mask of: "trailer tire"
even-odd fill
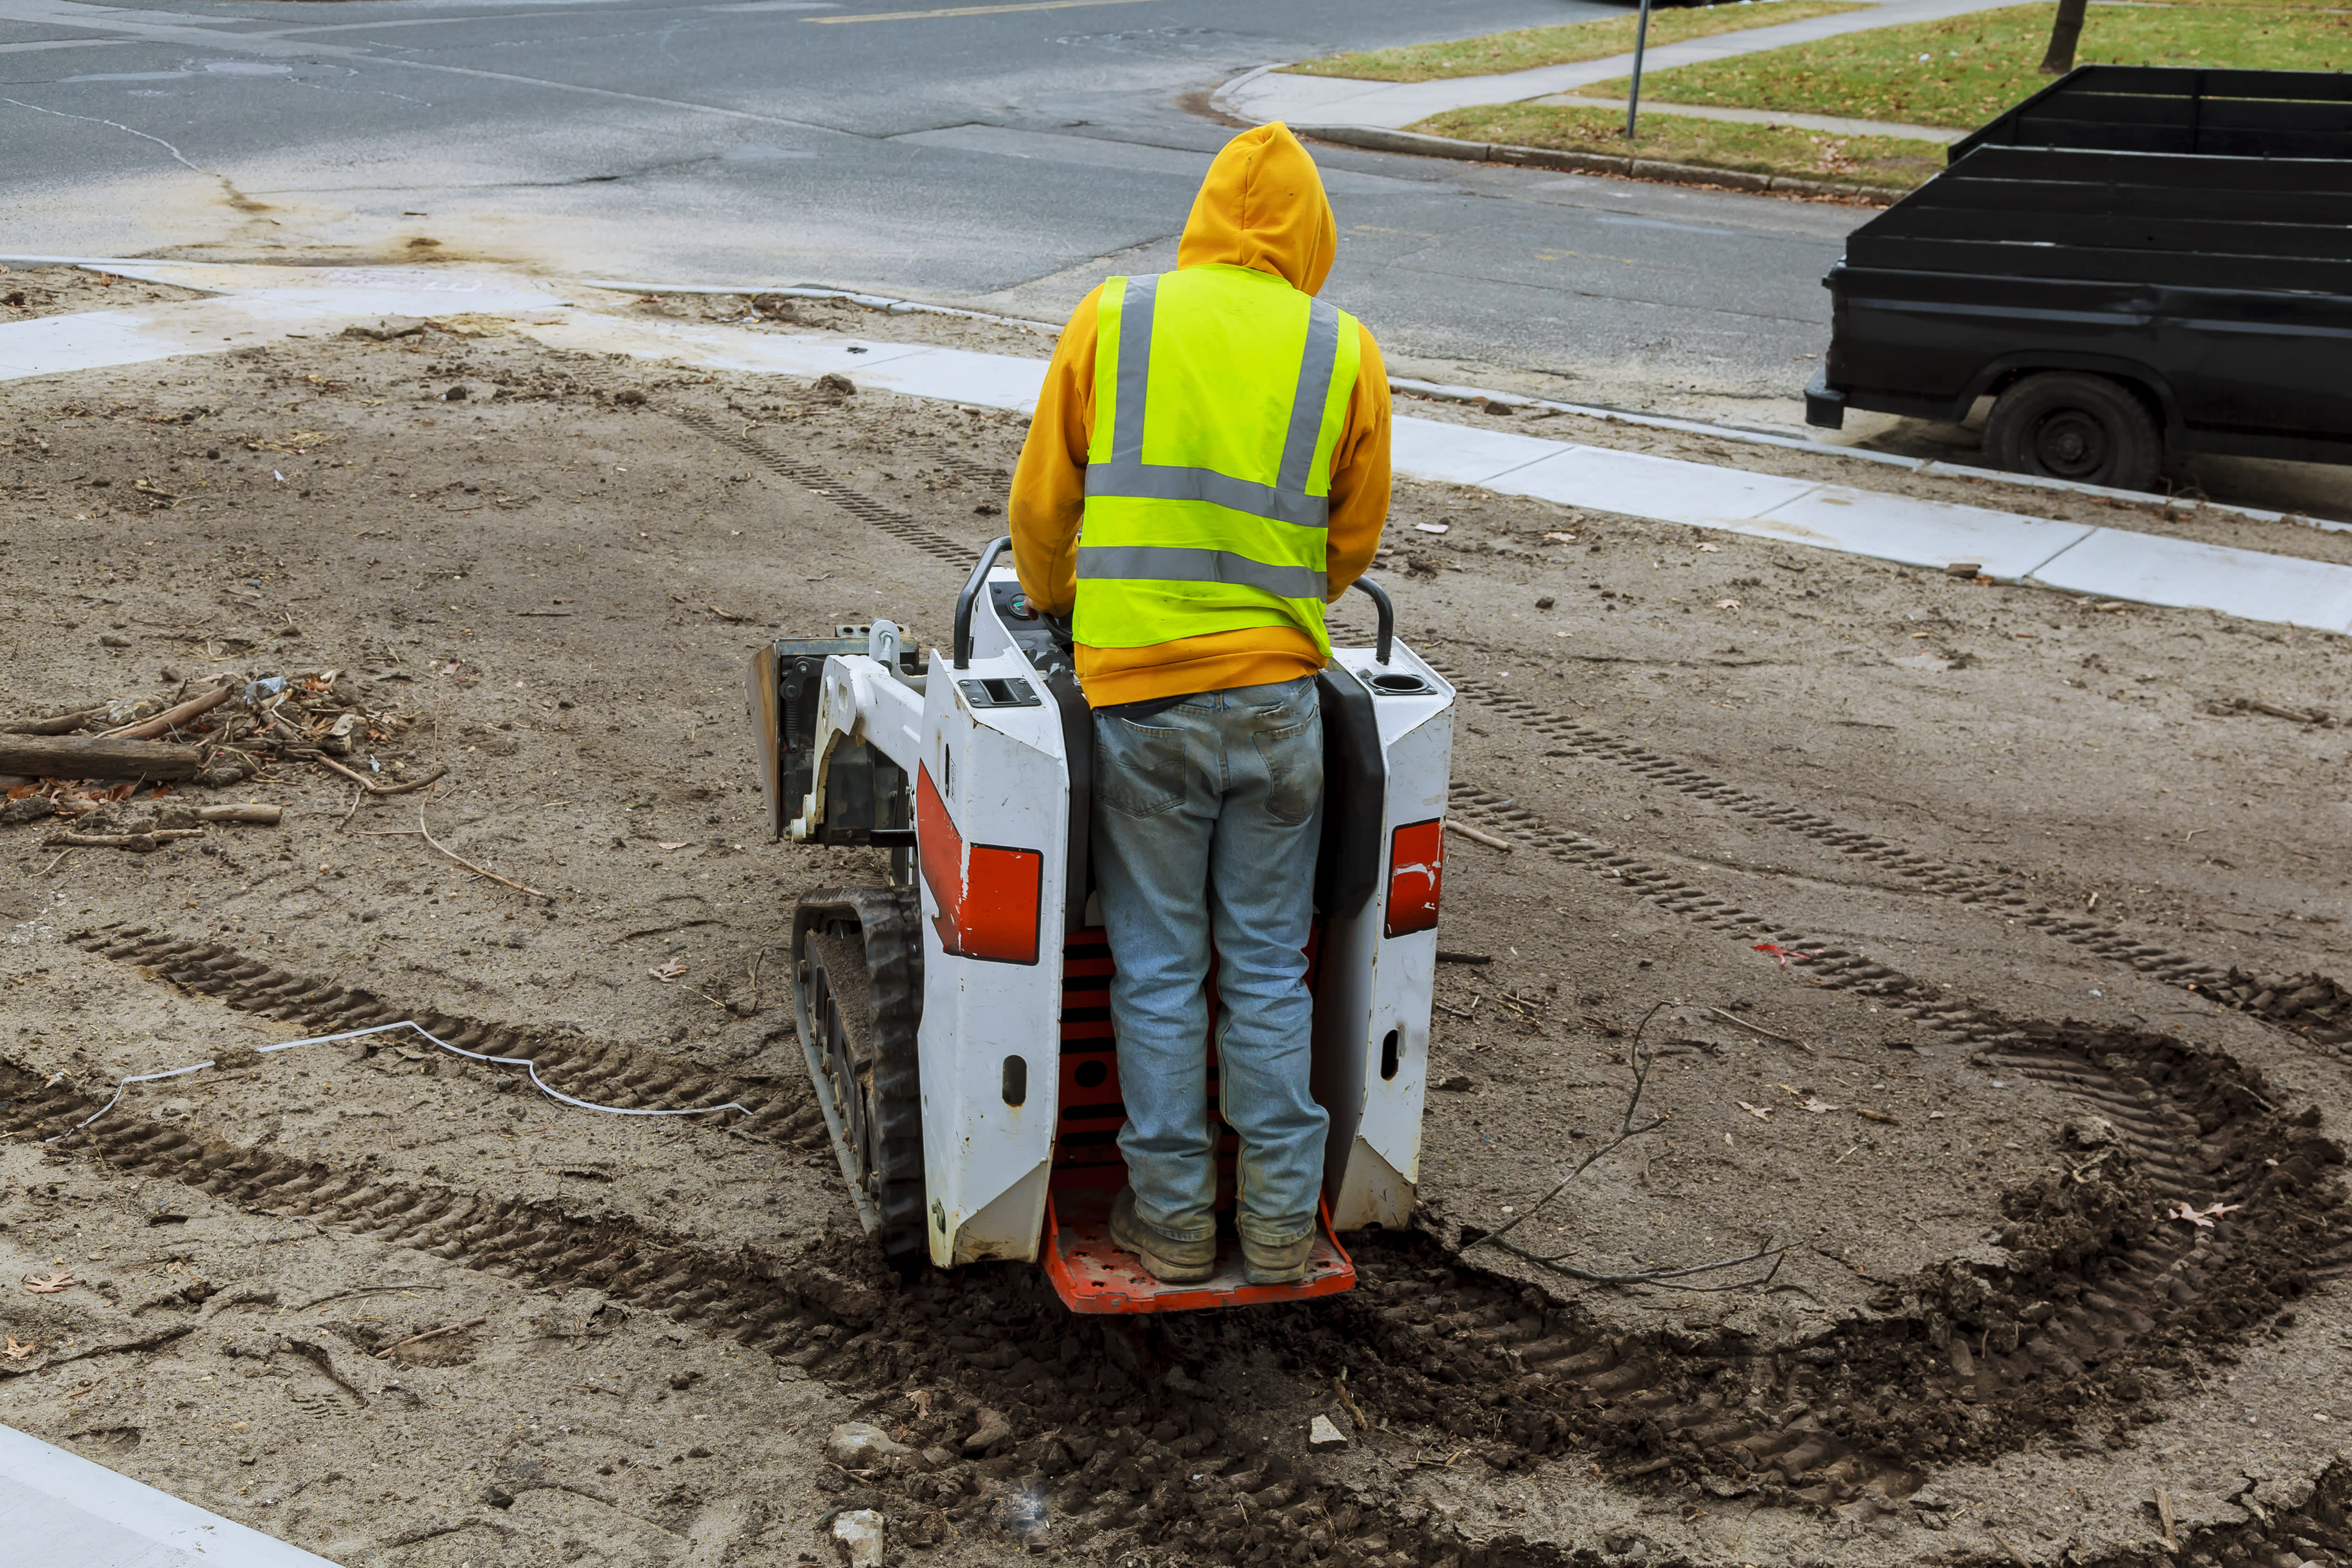
[[[2162,434],[2147,407],[2131,389],[2104,375],[2053,371],[2027,376],[2000,395],[1987,422],[1982,443],[1993,465],[2011,471],[2124,489],[2147,490],[2156,485],[2163,455]]]
[[[903,1269],[918,1267],[928,1254],[919,1039],[922,998],[922,955],[919,907],[912,888],[825,890],[804,898],[794,910],[793,939],[797,1019],[814,1087],[860,1214],[887,1260]]]

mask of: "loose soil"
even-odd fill
[[[1069,1318],[1025,1266],[895,1277],[858,1233],[800,1066],[781,941],[801,892],[884,878],[873,853],[766,843],[739,692],[753,644],[887,614],[935,644],[971,553],[997,531],[1021,422],[882,394],[562,354],[478,323],[475,335],[307,341],[0,387],[1,716],[168,695],[206,674],[320,676],[366,722],[343,762],[372,778],[451,769],[428,791],[372,800],[285,741],[259,776],[103,805],[127,829],[194,803],[283,801],[279,827],[211,825],[147,853],[49,845],[54,818],[0,827],[9,943],[0,952],[0,1419],[334,1559],[406,1564],[830,1562],[829,1512],[878,1507],[895,1561],[1448,1564],[2347,1562],[2341,1117],[2352,1061],[2343,640],[2190,612],[2131,610],[1447,486],[1400,486],[1384,567],[1405,637],[1460,686],[1454,819],[1512,847],[1453,839],[1425,1145],[1415,1228],[1352,1239],[1363,1288],[1318,1305],[1125,1324]],[[1491,1244],[1623,1118],[1643,1061],[1643,1113],[1669,1115]],[[1598,1285],[1556,1272],[1643,1273],[1761,1250],[1778,1260],[1664,1283]],[[828,1436],[872,1421],[908,1451],[842,1468]],[[121,1077],[208,1062],[100,1114]],[[1313,1415],[1349,1428],[1345,1451],[1305,1451]]]
[[[0,324],[70,312],[121,308],[203,298],[195,291],[62,266],[46,266],[29,268],[0,266]]]

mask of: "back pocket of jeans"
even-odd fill
[[[1137,724],[1115,716],[1098,717],[1095,728],[1094,790],[1104,803],[1129,815],[1139,817],[1162,813],[1181,803],[1184,798],[1184,748],[1181,730]]]
[[[1268,814],[1277,823],[1295,826],[1307,821],[1320,800],[1323,781],[1322,747],[1318,710],[1302,721],[1280,728],[1257,731],[1251,737],[1269,777]]]

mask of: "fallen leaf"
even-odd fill
[[[20,1342],[11,1334],[6,1336],[5,1354],[10,1360],[24,1360],[36,1353],[38,1348],[37,1342]]]
[[[2165,1214],[2163,1218],[2186,1220],[2201,1228],[2213,1228],[2216,1217],[2239,1210],[2245,1206],[2215,1203],[2202,1210],[2194,1209],[2186,1201],[2176,1204],[2175,1207]]]
[[[1816,1096],[1806,1098],[1802,1104],[1802,1109],[1816,1114],[1838,1111],[1840,1106],[1826,1102]]]
[[[1741,601],[1736,598],[1727,598],[1714,601],[1714,607],[1719,610],[1738,610],[1742,608]]]
[[[1578,542],[1578,536],[1570,533],[1554,531],[1546,533],[1542,536],[1545,540],[1552,542],[1570,543]]]
[[[1771,1113],[1769,1109],[1757,1106],[1743,1101],[1735,1101],[1736,1104],[1760,1121],[1769,1121]]]
[[[1774,956],[1780,967],[1785,967],[1792,960],[1802,962],[1813,961],[1819,955],[1782,946],[1773,943],[1760,943],[1753,946],[1753,950],[1769,954]]]
[[[689,841],[656,841],[656,848],[666,852],[686,847]]]
[[[648,969],[649,976],[664,983],[673,982],[687,973],[687,966],[683,959],[672,959],[657,968]]]
[[[1877,1123],[1895,1124],[1900,1124],[1898,1119],[1891,1114],[1864,1108],[1857,1108],[1857,1114],[1866,1120]]]
[[[47,1276],[26,1276],[24,1288],[30,1293],[58,1293],[68,1289],[77,1282],[69,1270],[59,1269]]]

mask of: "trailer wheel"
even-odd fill
[[[2126,489],[2144,490],[2155,486],[2163,453],[2161,434],[2148,410],[2130,390],[2105,376],[2076,372],[2043,372],[2022,379],[1999,396],[1985,427],[1984,446],[1994,465],[2011,471]]]
[[[887,1260],[909,1268],[926,1257],[926,1179],[921,1132],[919,1032],[923,988],[919,906],[912,888],[826,891],[800,903],[793,918],[796,1011],[812,1082],[862,1218]]]

